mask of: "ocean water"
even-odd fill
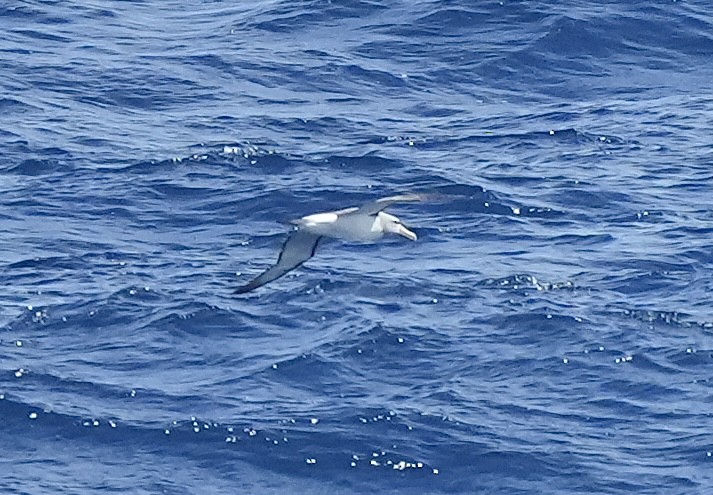
[[[274,0],[230,2],[28,0],[5,2],[0,8],[0,488],[2,494],[465,493],[510,494],[712,494],[713,485],[713,7],[708,1],[496,1]],[[417,242],[393,238],[374,244],[325,243],[306,265],[253,293],[237,296],[233,290],[274,262],[291,218],[409,192],[434,193],[442,199],[390,208],[420,236]]]

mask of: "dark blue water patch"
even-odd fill
[[[139,161],[118,167],[111,167],[106,171],[112,171],[119,175],[126,173],[143,174],[151,175],[158,174],[172,177],[176,171],[181,175],[188,175],[192,173],[204,173],[206,178],[211,177],[217,177],[232,171],[237,167],[243,168],[247,170],[261,168],[255,166],[259,157],[272,156],[274,152],[259,145],[247,144],[227,144],[207,149],[202,146],[196,146],[196,152],[186,156],[173,157],[168,159]],[[280,159],[285,160],[278,169],[293,163],[289,158],[278,155],[273,163],[279,163]],[[263,160],[261,166],[266,165]]]
[[[33,157],[19,160],[14,160],[4,167],[4,172],[11,173],[23,176],[29,176],[58,175],[64,172],[72,171],[75,168],[72,162],[73,154],[64,149],[56,147],[38,148],[32,148],[25,142],[20,141],[15,143],[15,148],[9,156],[23,156],[23,152],[33,155]]]
[[[582,78],[600,78],[613,75],[611,71],[617,65],[609,64],[608,60],[642,60],[641,53],[646,52],[644,59],[649,68],[686,70],[681,55],[674,51],[680,48],[675,41],[670,43],[669,49],[660,48],[660,44],[651,38],[654,32],[649,22],[636,10],[636,14],[622,15],[612,19],[593,13],[577,19],[577,11],[565,16],[551,16],[547,34],[517,53],[509,55],[504,59],[489,65],[491,71],[504,77],[522,72],[516,69],[522,65],[530,67],[531,73],[536,75],[538,87],[547,91],[572,92],[576,91],[557,72]],[[668,39],[673,41],[680,37],[675,33],[696,31],[687,28],[675,30]],[[568,50],[583,56],[576,60],[564,56]],[[703,40],[704,45],[709,39]]]
[[[360,363],[368,364],[371,362],[377,370],[379,362],[387,361],[393,363],[390,374],[397,375],[404,373],[413,373],[418,374],[427,373],[430,366],[423,362],[417,367],[412,366],[417,362],[417,357],[426,353],[426,347],[430,347],[427,343],[431,339],[424,335],[425,339],[424,346],[419,345],[415,337],[411,337],[400,331],[381,325],[377,325],[371,328],[363,329],[355,335],[348,337],[340,346],[333,346],[340,355],[359,359]],[[401,357],[406,353],[414,359],[409,363],[403,363]],[[359,328],[350,328],[349,332],[355,332]],[[394,309],[398,313],[402,310]]]
[[[550,53],[559,56],[583,59],[591,58],[604,59],[627,52],[624,44],[615,38],[604,37],[603,33],[608,31],[601,28],[597,21],[590,19],[586,21],[563,16],[556,18],[548,30],[548,34],[531,46],[531,50],[536,53]],[[579,67],[587,67],[583,62]]]
[[[708,373],[709,368],[713,365],[713,348],[705,348],[701,349],[691,346],[685,349],[674,352],[669,350],[667,359],[679,369],[691,374],[692,378],[689,383],[701,384],[708,387],[713,381]],[[713,334],[713,324],[709,323],[705,328],[707,331],[707,335]]]
[[[338,129],[341,133],[354,124],[350,119],[341,119],[328,116],[310,119],[297,118],[287,119],[261,119],[262,124],[283,132],[287,129],[295,133],[300,134],[310,135],[314,133],[321,134],[328,134],[333,132]]]
[[[685,192],[697,193],[700,192],[705,191],[707,186],[712,179],[713,181],[713,176],[706,173],[694,179],[690,178],[682,178],[682,180],[674,184],[671,184],[670,187],[675,190],[681,190]]]
[[[172,337],[180,339],[198,339],[224,337],[227,331],[243,338],[252,338],[265,337],[271,335],[267,328],[260,325],[262,315],[253,313],[247,308],[243,311],[228,310],[202,304],[195,304],[190,307],[181,307],[179,311],[173,311],[165,315],[160,313],[146,320],[141,327],[147,332],[167,332]],[[283,319],[273,319],[272,324],[287,329],[296,326],[288,318]]]
[[[176,201],[195,200],[196,197],[207,196],[214,191],[212,188],[189,182],[181,184],[174,183],[159,179],[147,182],[146,185],[148,194],[160,201]]]
[[[22,19],[25,21],[34,21],[40,24],[46,24],[57,25],[68,24],[72,22],[67,16],[50,15],[45,12],[47,9],[40,8],[33,5],[24,5],[22,6],[15,6],[11,8],[0,8],[0,18]]]
[[[703,249],[697,248],[692,249],[688,249],[678,254],[682,262],[686,264],[698,265],[698,264],[706,266],[713,264],[713,252],[704,248]],[[682,237],[675,236],[678,239]]]
[[[690,56],[703,56],[709,53],[713,47],[713,38],[710,34],[711,21],[696,15],[675,15],[682,13],[682,8],[672,5],[663,5],[659,6],[648,6],[634,12],[630,15],[618,19],[618,25],[609,27],[603,30],[609,31],[614,29],[622,34],[631,47],[639,51],[637,55],[641,54],[642,49],[656,53],[657,49],[661,50],[661,63],[665,61],[665,56],[671,57],[671,53]],[[659,23],[663,19],[671,20],[671,14],[674,14],[673,22]],[[662,34],[661,29],[664,33],[664,43],[658,35]],[[664,63],[663,68],[669,67]]]
[[[628,317],[648,323],[668,326],[687,327],[692,326],[693,322],[690,315],[674,311],[643,309],[634,308],[636,309],[621,309],[622,314]]]
[[[243,163],[243,167],[248,171],[252,173],[263,174],[289,174],[304,167],[304,163],[299,156],[292,156],[288,154],[274,153],[267,152],[263,153],[258,152],[257,154],[253,155],[248,154],[247,159],[247,163]],[[227,157],[229,161],[236,161],[240,164],[240,158],[231,157]],[[244,155],[242,160],[246,159]]]
[[[18,113],[32,111],[39,109],[35,106],[27,103],[14,98],[0,98],[0,111],[9,113],[16,112]]]
[[[353,377],[354,368],[346,366],[336,366],[331,357],[319,355],[329,351],[320,349],[313,352],[307,353],[289,360],[275,363],[272,369],[268,369],[257,375],[272,383],[281,383],[294,389],[293,394],[302,388],[308,396],[312,391],[317,390],[329,396],[339,396],[344,400],[367,396],[365,392],[349,385]]]
[[[386,89],[403,89],[410,85],[408,79],[394,75],[388,72],[373,69],[369,70],[364,69],[357,65],[352,64],[348,65],[341,65],[338,70],[340,76],[347,78],[350,82],[358,84],[361,83],[366,86],[383,91]]]
[[[3,268],[8,273],[12,273],[14,277],[18,276],[18,271],[25,271],[32,272],[45,271],[59,269],[73,269],[77,267],[78,258],[62,257],[55,256],[51,257],[37,257],[25,259],[4,265]]]
[[[583,184],[578,184],[575,186],[568,186],[548,194],[543,197],[555,204],[566,205],[570,208],[585,208],[589,210],[603,210],[606,212],[615,211],[625,205],[633,204],[632,196],[626,192],[620,192],[600,189],[601,187]]]
[[[387,172],[403,167],[404,165],[389,159],[381,157],[375,153],[371,153],[367,155],[354,157],[346,156],[331,156],[326,161],[327,165],[333,167],[342,167],[351,172],[358,172],[369,173],[375,171]]]
[[[448,5],[438,9],[413,10],[411,22],[376,25],[371,29],[397,34],[404,39],[427,39],[430,43],[448,45],[459,38],[471,39],[473,32],[490,34],[480,38],[481,45],[489,48],[506,38],[498,33],[511,31],[513,25],[539,25],[548,15],[539,10],[530,8],[526,5],[505,5],[498,2],[488,2],[475,6],[467,2],[452,2]],[[494,32],[490,32],[491,26]]]
[[[629,211],[624,212],[618,211],[614,211],[609,215],[603,217],[602,220],[612,226],[627,226],[625,225],[640,226],[646,224],[658,224],[663,225],[672,223],[669,217],[665,212],[642,210],[637,212]]]
[[[5,6],[0,9],[0,17],[5,18],[15,18],[32,19],[36,17],[38,12],[32,9],[28,6],[14,6],[10,8]]]
[[[521,344],[526,346],[530,344],[536,335],[538,340],[543,338],[547,340],[548,336],[563,339],[567,336],[571,337],[577,333],[576,329],[582,325],[582,321],[576,317],[558,314],[554,311],[545,313],[539,313],[513,314],[493,317],[488,322],[489,326],[496,328],[504,342],[513,345]]]
[[[32,39],[46,41],[54,43],[67,43],[71,40],[69,38],[52,34],[47,32],[41,31],[37,31],[29,29],[12,29],[11,33],[20,35]]]
[[[313,1],[306,5],[290,8],[283,5],[269,21],[255,23],[254,27],[258,29],[277,33],[298,32],[322,23],[336,19],[363,18],[384,10],[386,7],[375,2],[360,0],[350,0],[339,4],[320,1]]]
[[[177,58],[176,61],[182,63],[187,60],[193,63],[217,69],[230,74],[234,74],[237,72],[235,66],[224,57],[219,54],[212,53],[214,54],[205,54],[190,56],[186,58]]]
[[[657,375],[658,380],[640,385],[642,387],[652,387],[648,390],[641,390],[641,395],[659,396],[664,397],[669,396],[669,401],[674,402],[680,400],[685,400],[686,391],[685,387],[669,385],[667,378],[685,370],[695,372],[696,365],[691,366],[697,360],[693,359],[677,363],[679,356],[690,356],[699,352],[692,347],[676,350],[675,354],[665,348],[653,348],[643,349],[635,354],[629,362],[637,369]],[[706,361],[710,361],[710,353],[701,353],[702,360],[696,364],[702,364]],[[625,363],[627,358],[623,357]]]
[[[630,259],[607,260],[621,270],[632,270],[644,274],[648,274],[654,276],[674,276],[690,274],[694,272],[694,267],[688,263],[677,263],[666,260],[639,258],[641,259]]]
[[[497,9],[495,1],[478,10],[472,6],[456,6],[439,9],[434,12],[419,17],[415,23],[421,33],[428,32],[445,36],[446,38],[469,32],[475,26],[481,25],[490,21],[496,16]],[[493,10],[486,10],[487,7]]]
[[[41,405],[30,405],[13,398],[11,394],[4,394],[0,404],[0,410],[6,420],[5,427],[24,438],[38,438],[49,433],[67,435],[68,429],[72,430],[82,420],[78,417],[51,412],[46,412]]]
[[[671,274],[659,272],[643,271],[634,270],[625,272],[625,275],[607,277],[603,282],[603,286],[612,291],[629,295],[651,293],[664,290],[669,292],[673,295],[685,286],[690,279],[689,275],[682,278],[681,274]]]
[[[53,414],[61,417],[71,416],[74,424],[79,424],[79,418],[91,413],[81,401],[73,402],[62,402],[76,396],[84,396],[101,397],[107,409],[111,409],[112,403],[121,402],[132,396],[132,392],[115,384],[104,384],[85,381],[75,378],[58,376],[42,370],[20,368],[19,373],[23,382],[23,387],[10,386],[10,391],[4,395],[11,403],[13,397],[17,394],[24,396],[34,390],[44,390],[49,391],[43,400],[26,405],[27,409],[36,412],[39,417],[43,412],[51,418]],[[18,414],[16,419],[27,419],[30,414]],[[34,345],[32,341],[24,341],[25,344]],[[110,418],[102,418],[104,423]]]
[[[461,109],[449,107],[440,107],[427,103],[423,102],[415,105],[406,110],[408,113],[424,117],[435,118],[440,118],[453,117],[464,112]]]
[[[553,245],[576,246],[579,248],[586,246],[593,246],[614,241],[614,237],[609,234],[586,234],[582,235],[566,234],[565,235],[554,237],[550,241]]]
[[[467,134],[456,139],[426,139],[423,143],[415,141],[415,146],[425,149],[450,149],[461,146],[467,146],[472,144],[485,145],[489,148],[504,146],[511,150],[542,149],[543,146],[555,148],[561,150],[563,146],[570,145],[577,149],[594,146],[601,149],[606,150],[631,147],[635,143],[630,143],[619,137],[610,135],[604,136],[574,129],[563,129],[556,125],[552,128],[539,131],[520,133],[512,133],[505,126],[501,132],[496,124],[490,130],[477,134]],[[543,119],[555,119],[551,124],[559,118],[568,120],[572,114],[564,114],[560,117],[551,114],[543,116],[538,116],[538,120]],[[539,124],[545,128],[547,123]]]
[[[99,92],[91,96],[80,96],[78,101],[114,108],[132,109],[148,111],[164,111],[176,106],[192,101],[193,97],[184,95],[198,89],[196,82],[165,75],[146,77],[137,80],[134,73],[123,71],[112,73],[113,82],[111,87],[106,89],[98,88]]]

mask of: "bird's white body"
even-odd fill
[[[389,229],[389,225],[400,225],[398,218],[385,212],[379,212],[374,216],[351,213],[320,213],[306,216],[297,221],[298,228],[316,235],[329,237],[358,242],[370,242],[378,240],[383,237],[385,233],[394,231]],[[415,240],[415,233],[412,238]]]

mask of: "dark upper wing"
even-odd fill
[[[313,256],[321,237],[301,230],[296,230],[290,234],[283,247],[276,264],[271,267],[247,284],[236,289],[236,293],[241,294],[251,291],[280,277],[299,266]]]
[[[359,213],[363,213],[369,215],[373,215],[383,210],[394,203],[417,202],[423,201],[425,196],[420,194],[407,194],[403,195],[393,196],[382,198],[366,204],[358,208]]]

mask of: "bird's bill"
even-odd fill
[[[397,233],[413,241],[417,241],[417,235],[413,232],[404,226],[403,225],[399,225]]]

